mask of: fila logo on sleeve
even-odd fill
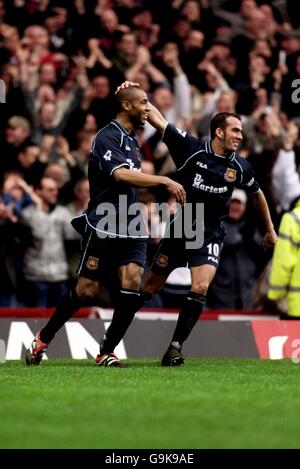
[[[196,166],[200,166],[202,168],[207,169],[207,164],[197,161],[196,164]]]

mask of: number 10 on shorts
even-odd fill
[[[218,257],[219,255],[220,249],[218,244],[216,243],[211,243],[207,245],[209,255],[214,255],[212,256]]]

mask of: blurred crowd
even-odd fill
[[[244,139],[240,153],[252,163],[259,183],[266,196],[277,229],[284,213],[292,208],[300,196],[299,168],[300,164],[300,18],[292,14],[292,0],[161,0],[0,0],[0,78],[5,84],[5,104],[1,103],[0,128],[1,152],[0,165],[0,306],[54,306],[74,277],[80,241],[68,221],[86,209],[89,198],[87,170],[89,152],[95,133],[116,115],[114,95],[115,87],[125,79],[138,82],[168,121],[204,140],[208,138],[210,118],[218,112],[237,112],[243,117]],[[215,308],[250,308],[259,304],[259,297],[264,294],[264,276],[271,254],[263,251],[261,245],[261,226],[254,218],[245,193],[239,190],[234,195],[226,223],[229,234],[226,239],[219,271],[208,297],[208,306]],[[147,123],[138,136],[143,152],[142,170],[150,174],[173,175],[175,166],[159,134]],[[174,274],[154,305],[170,307],[176,306],[189,287],[188,271],[180,270]],[[151,210],[151,202],[171,201],[162,191],[142,189],[139,198]],[[110,306],[115,281],[110,279],[99,301],[103,306]],[[161,219],[157,218],[157,237],[149,241],[149,263],[162,233]]]

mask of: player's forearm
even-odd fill
[[[142,173],[138,171],[132,171],[123,167],[116,170],[113,174],[114,177],[117,182],[124,182],[131,185],[138,187],[150,187],[160,185],[167,185],[168,178],[163,176],[155,176]]]
[[[271,218],[267,202],[264,195],[262,191],[260,189],[260,191],[252,195],[252,201],[255,209],[259,214],[265,225],[266,229],[266,231],[269,231],[274,230],[274,226]]]
[[[167,121],[166,120],[156,107],[149,103],[149,106],[151,109],[148,116],[148,122],[154,127],[158,130],[163,133],[167,125]]]

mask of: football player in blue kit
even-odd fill
[[[120,279],[120,290],[112,321],[101,343],[99,354],[96,358],[96,364],[100,366],[112,366],[123,367],[127,366],[113,353],[115,347],[123,337],[140,304],[140,288],[146,257],[147,233],[142,229],[132,234],[131,223],[135,215],[131,215],[131,209],[137,200],[138,188],[162,185],[182,204],[186,201],[185,192],[181,184],[167,177],[143,174],[140,170],[140,152],[134,130],[146,122],[150,109],[146,93],[136,86],[119,91],[116,95],[119,111],[115,119],[97,133],[90,153],[88,174],[90,189],[90,201],[86,211],[82,216],[74,218],[72,223],[75,229],[82,234],[82,242],[81,257],[77,272],[79,277],[76,286],[60,302],[49,321],[36,335],[26,354],[26,364],[31,365],[39,365],[50,342],[61,327],[82,305],[95,304],[103,276],[113,271],[117,271]]]
[[[277,239],[266,200],[255,178],[250,164],[236,153],[243,138],[241,118],[237,114],[224,112],[217,114],[212,118],[210,126],[210,139],[204,144],[184,131],[168,123],[158,110],[150,103],[149,123],[162,133],[162,140],[166,144],[177,167],[175,179],[182,184],[186,192],[186,202],[195,207],[198,204],[204,204],[204,220],[191,219],[191,223],[195,226],[196,232],[201,229],[204,221],[204,241],[202,247],[188,248],[184,230],[181,238],[176,237],[171,222],[160,244],[150,270],[146,273],[141,289],[145,302],[161,289],[169,275],[176,267],[188,265],[191,273],[191,288],[179,313],[177,324],[169,346],[162,359],[162,366],[176,366],[184,364],[184,358],[181,351],[183,343],[187,339],[198,320],[206,300],[206,293],[215,275],[219,260],[225,231],[222,225],[222,220],[227,215],[232,193],[235,188],[242,188],[250,197],[265,226],[264,247],[273,247]],[[118,89],[140,85],[130,82],[124,82]]]

